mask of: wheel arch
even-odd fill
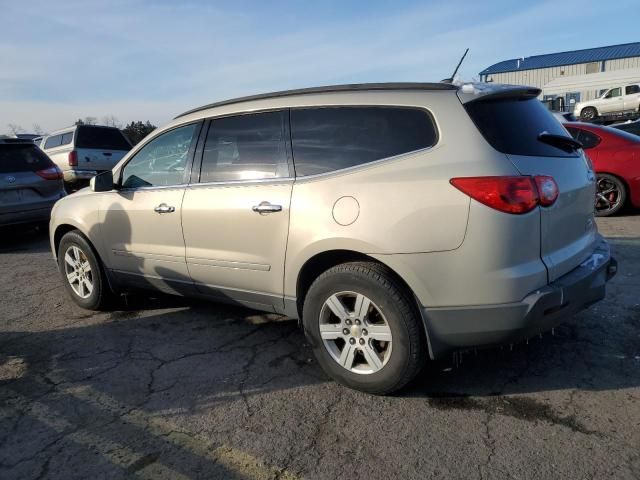
[[[430,337],[419,300],[410,286],[392,267],[380,260],[364,253],[353,250],[341,249],[334,249],[321,252],[314,255],[306,260],[299,271],[296,283],[296,305],[299,322],[301,322],[302,316],[302,309],[306,295],[313,282],[319,275],[333,267],[344,263],[362,261],[374,263],[383,266],[399,285],[407,292],[416,315],[421,318],[423,330],[427,341],[430,358],[434,358]]]

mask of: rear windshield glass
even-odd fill
[[[33,144],[0,144],[0,173],[7,173],[31,171],[36,171],[48,168],[53,165],[49,158],[37,147]]]
[[[538,135],[543,132],[558,135],[568,136],[566,131],[541,102],[534,98],[508,98],[504,99],[491,99],[474,101],[465,104],[465,108],[484,137],[496,150],[506,154],[554,157],[570,157],[577,156],[576,152],[567,152],[560,148],[538,140]]]
[[[100,149],[115,150],[130,150],[131,146],[119,130],[114,128],[88,127],[80,126],[77,132],[76,148]]]

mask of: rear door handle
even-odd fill
[[[254,212],[262,214],[265,213],[271,213],[278,212],[282,211],[282,206],[278,205],[272,204],[266,201],[262,201],[259,205],[255,205],[251,208]]]
[[[160,214],[167,213],[171,213],[175,211],[175,207],[171,206],[169,206],[165,203],[161,203],[161,204],[155,207],[154,211]]]

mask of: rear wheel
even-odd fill
[[[594,120],[597,116],[597,110],[593,107],[586,107],[581,111],[580,116],[580,118],[585,121],[589,121]]]
[[[58,265],[66,289],[75,303],[86,309],[93,310],[101,310],[108,306],[112,298],[112,294],[100,262],[89,243],[78,231],[72,231],[65,234],[61,239],[58,250]]]
[[[595,210],[596,216],[609,216],[618,212],[624,205],[626,198],[626,188],[622,181],[618,178],[612,175],[606,174],[597,174],[597,186]]]
[[[372,262],[356,262],[338,265],[320,275],[312,285],[305,299],[303,310],[303,319],[305,331],[311,342],[318,362],[329,376],[348,387],[374,394],[387,394],[401,388],[417,374],[424,363],[427,353],[426,342],[419,315],[407,292],[383,266]]]

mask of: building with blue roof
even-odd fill
[[[575,77],[575,82],[567,78],[565,91],[560,94],[554,92],[554,98],[560,95],[564,97],[567,105],[594,98],[602,92],[605,88],[594,88],[586,90],[578,86],[584,84],[589,75],[604,72],[620,71],[620,76],[625,76],[622,71],[634,71],[640,69],[640,42],[630,43],[526,57],[511,59],[499,62],[488,67],[479,73],[481,81],[532,86],[542,89],[552,81],[564,77]],[[615,82],[616,74],[609,74],[603,77],[611,78],[613,88]]]

